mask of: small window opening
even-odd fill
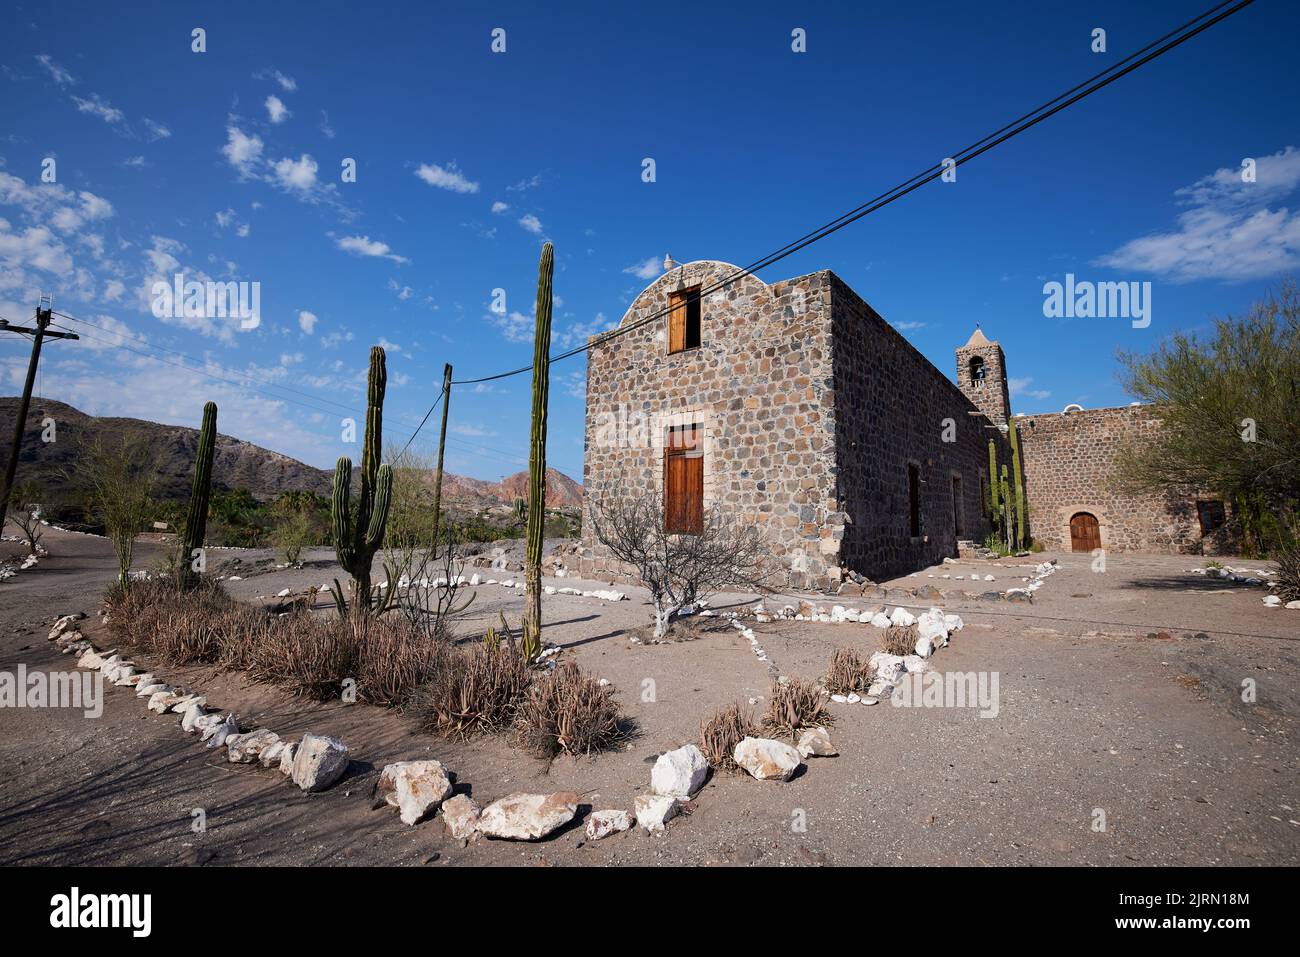
[[[969,375],[972,386],[976,389],[981,389],[985,386],[986,371],[984,358],[977,356],[971,359],[969,363]]]
[[[920,537],[921,533],[920,505],[919,496],[919,466],[912,464],[908,464],[908,483],[909,505],[910,533],[913,538]]]
[[[954,528],[955,534],[959,539],[964,533],[964,525],[962,507],[961,484],[960,476],[953,476],[952,481],[952,498],[954,521]]]
[[[669,293],[669,352],[674,353],[701,346],[701,298],[699,285],[687,289]]]

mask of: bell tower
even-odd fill
[[[956,350],[957,368],[957,382],[960,388],[976,407],[997,424],[1006,424],[1011,414],[1004,353],[997,341],[990,341],[977,326],[967,343]]]

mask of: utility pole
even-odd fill
[[[438,447],[433,506],[434,514],[433,541],[435,549],[437,548],[440,522],[440,508],[443,479],[443,468],[449,405],[452,379],[452,365],[448,362],[444,367],[443,393],[442,398],[443,406],[440,435]]]
[[[18,460],[42,345],[43,338],[76,340],[80,337],[72,332],[48,331],[52,318],[52,302],[42,296],[41,304],[37,306],[35,328],[11,325],[7,320],[0,319],[0,332],[12,332],[33,335],[33,345],[24,387],[14,424],[14,429],[9,459],[6,466],[3,482],[0,486],[0,527],[3,523],[14,482]]]

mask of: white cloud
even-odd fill
[[[533,214],[526,214],[518,220],[519,225],[527,231],[534,234],[541,234],[543,230],[543,226],[539,219]]]
[[[589,323],[577,323],[560,333],[558,338],[562,348],[568,348],[578,345],[584,345],[589,337],[611,329],[611,324],[603,312],[598,312]]]
[[[271,123],[275,124],[279,124],[283,122],[292,115],[283,102],[276,95],[269,95],[265,101],[265,106]]]
[[[228,140],[222,151],[229,163],[245,176],[249,175],[252,166],[260,159],[263,149],[263,143],[259,136],[245,134],[237,126],[231,125],[227,127]]]
[[[386,258],[398,263],[407,263],[411,261],[407,258],[394,253],[386,243],[371,240],[368,236],[346,236],[336,240],[337,247],[346,252],[365,257]]]
[[[303,310],[298,313],[298,323],[301,330],[304,334],[312,335],[319,318],[314,314],[308,311]]]
[[[410,286],[405,286],[392,279],[388,280],[388,288],[397,293],[397,298],[402,301],[410,299],[414,293]]]
[[[925,327],[926,323],[922,321],[905,321],[893,324],[895,329],[901,332],[910,331]]]
[[[448,163],[445,168],[435,164],[421,164],[416,171],[417,177],[432,186],[458,193],[476,193],[479,189],[479,184],[468,179],[459,171],[455,163]]]
[[[319,127],[320,131],[329,139],[334,139],[337,133],[330,123],[328,114],[325,110],[321,110],[321,121]]]
[[[287,190],[294,190],[304,193],[310,192],[316,184],[318,165],[308,154],[302,154],[297,162],[287,157],[275,162],[273,169],[276,182]]]
[[[98,117],[111,124],[122,122],[125,117],[124,113],[110,104],[97,94],[92,93],[89,98],[71,97],[80,112],[89,113]]]
[[[507,187],[507,191],[524,191],[539,186],[543,180],[540,173],[520,181],[513,185]]]
[[[172,134],[170,128],[163,124],[144,117],[143,122],[147,130],[150,141],[155,141],[163,139],[170,138]]]
[[[114,279],[108,281],[105,286],[103,297],[105,301],[120,301],[125,291],[125,285],[119,280]]]
[[[495,437],[499,433],[487,429],[480,425],[474,425],[461,423],[457,423],[449,426],[449,431],[455,434],[467,437]]]
[[[6,269],[19,270],[26,267],[57,274],[68,274],[74,266],[71,257],[64,246],[47,226],[31,226],[21,232],[15,231],[8,220],[0,218],[0,261]]]
[[[1177,217],[1177,229],[1142,236],[1095,260],[1094,265],[1117,269],[1154,273],[1175,282],[1214,279],[1234,281],[1271,277],[1300,268],[1300,213],[1283,206],[1273,209],[1269,205],[1292,196],[1300,185],[1300,149],[1290,146],[1279,152],[1257,159],[1255,183],[1243,182],[1241,169],[1223,168],[1174,193],[1188,209]]]
[[[381,336],[376,344],[387,352],[398,353],[403,351],[401,345],[387,340],[385,337]]]
[[[58,64],[47,54],[36,55],[35,59],[43,65],[57,84],[62,85],[75,85],[76,81],[68,71]]]
[[[1029,385],[1033,382],[1033,377],[1012,377],[1007,380],[1009,393],[1013,397],[1025,397],[1037,399],[1046,399],[1051,395],[1051,391],[1039,389],[1030,389]]]
[[[533,318],[516,311],[503,314],[489,313],[485,318],[495,326],[508,342],[532,342],[535,337],[535,322]]]
[[[510,208],[508,204],[498,200],[499,201],[494,201],[491,207],[491,212],[495,214],[501,214],[505,212]]]
[[[659,275],[662,270],[662,261],[657,257],[653,256],[625,268],[623,272],[644,280],[649,280]]]

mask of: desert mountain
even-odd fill
[[[128,430],[142,430],[150,448],[158,451],[161,460],[158,496],[165,498],[188,496],[198,435],[197,429],[136,419],[90,416],[61,401],[34,398],[29,411],[18,469],[18,481],[37,479],[55,498],[72,491],[65,472],[75,471],[79,448],[99,437],[110,440]],[[315,468],[287,456],[229,436],[218,434],[213,467],[213,485],[221,489],[245,488],[259,499],[273,499],[285,491],[304,490],[327,496],[331,495],[332,472]],[[444,501],[474,507],[511,503],[516,495],[527,497],[527,472],[522,472],[495,483],[447,473],[444,477]],[[577,507],[581,505],[582,486],[556,469],[547,469],[547,505],[553,507]],[[0,397],[0,462],[8,456],[8,444],[19,402],[18,397]],[[56,441],[42,442],[42,422],[48,417],[56,423]]]

